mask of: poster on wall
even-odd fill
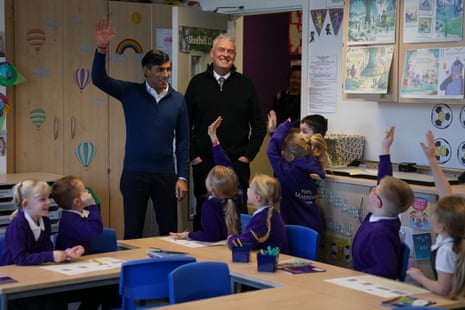
[[[426,98],[433,99],[437,98],[454,99],[464,99],[464,81],[465,47],[454,47],[452,48],[411,49],[406,51],[401,81],[400,94],[401,98]]]
[[[209,52],[211,48],[214,39],[221,33],[219,30],[211,29],[199,28],[187,26],[179,26],[180,47],[179,48],[180,52],[185,53],[189,53],[190,51],[194,51]]]
[[[344,92],[347,93],[370,94],[387,94],[389,81],[389,77],[393,54],[394,49],[393,46],[375,46],[371,47],[348,47],[346,51],[346,61],[344,83]]]
[[[445,1],[423,0],[404,0],[403,33],[403,43],[437,42],[458,41],[462,41],[463,17],[463,1]]]
[[[395,39],[397,8],[397,1],[384,0],[372,1],[367,1],[351,0],[349,3],[349,12],[348,35],[347,37],[348,45],[384,44],[395,43]]]
[[[294,11],[289,13],[289,56],[300,56],[302,52],[302,11]]]
[[[409,216],[409,227],[416,229],[430,231],[430,223],[431,209],[430,204],[431,206],[430,196],[417,193],[415,195],[415,199],[412,205],[408,210]]]

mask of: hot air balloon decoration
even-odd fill
[[[36,52],[36,54],[38,54],[45,41],[45,33],[43,30],[35,28],[36,29],[32,29],[27,32],[27,40],[29,44],[33,47]]]
[[[46,114],[44,110],[40,108],[37,108],[30,111],[29,116],[32,122],[37,129],[39,129],[45,120],[46,118]]]
[[[95,157],[96,153],[96,149],[93,143],[89,142],[83,142],[79,144],[78,144],[75,150],[75,153],[76,157],[85,168],[89,167],[90,164]]]
[[[90,73],[88,69],[84,68],[79,68],[75,70],[73,76],[74,81],[79,88],[81,92],[89,83],[90,81]]]

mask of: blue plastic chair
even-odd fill
[[[232,289],[231,278],[227,264],[223,262],[197,262],[184,265],[173,270],[168,276],[169,294],[169,300],[170,304],[174,304],[207,298],[222,296],[232,294]]]
[[[410,256],[410,248],[404,243],[403,242],[401,246],[402,258],[399,272],[398,279],[400,281],[405,281],[406,276],[406,272],[408,268]]]
[[[178,267],[188,263],[192,263],[196,261],[195,257],[185,256],[172,256],[174,257],[152,258],[143,259],[125,262],[121,265],[119,291],[122,298],[122,310],[135,309],[140,309],[168,304],[167,300],[169,296],[168,283],[168,277],[169,273]],[[145,305],[142,307],[137,307],[137,304],[144,303],[148,300],[156,301],[165,298],[154,305]]]
[[[105,227],[103,230],[102,234],[101,234],[93,240],[92,241],[91,247],[89,253],[90,254],[94,254],[99,253],[116,251],[118,250],[116,230],[112,228]]]
[[[251,220],[253,216],[249,214],[245,213],[241,213],[240,216],[241,227],[242,233],[248,225]]]
[[[286,231],[289,250],[290,255],[302,258],[314,260],[318,257],[319,237],[319,233],[311,228],[303,226],[287,224],[285,225]]]

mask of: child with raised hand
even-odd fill
[[[61,250],[54,250],[51,238],[51,223],[48,215],[50,204],[50,187],[46,182],[32,179],[28,179],[20,182],[13,187],[14,201],[17,205],[17,209],[12,215],[12,220],[6,229],[2,255],[0,258],[0,265],[7,265],[11,264],[22,265],[37,265],[49,262],[62,262],[68,258],[76,258],[81,256],[84,252],[84,248],[79,245],[70,248],[65,251]]]
[[[410,207],[414,200],[414,195],[412,190],[407,183],[392,176],[392,165],[390,157],[390,148],[394,139],[395,126],[391,126],[386,132],[382,142],[382,150],[379,157],[378,172],[378,185],[371,189],[368,199],[368,203],[367,208],[369,212],[358,229],[353,240],[352,247],[352,258],[353,268],[359,271],[384,277],[394,279],[398,277],[402,257],[401,244],[399,233],[401,225],[399,214],[406,211]]]
[[[435,207],[431,219],[431,226],[432,230],[436,235],[436,241],[432,248],[431,261],[434,274],[434,279],[429,279],[420,269],[412,267],[407,270],[407,274],[425,288],[434,293],[447,296],[453,299],[459,298],[465,296],[465,235],[464,231],[465,215],[465,198],[453,195],[448,181],[436,158],[435,154],[434,137],[431,131],[426,132],[427,145],[421,142],[421,146],[430,165],[432,173],[438,192],[440,198]]]
[[[103,230],[103,223],[99,209],[93,197],[86,188],[82,180],[74,176],[64,176],[52,185],[52,196],[58,205],[63,209],[59,224],[58,233],[56,241],[55,248],[63,250],[81,244],[86,250],[86,254],[91,254],[91,241],[101,234]]]
[[[212,242],[225,240],[228,235],[240,233],[240,226],[239,211],[242,204],[242,194],[237,176],[232,168],[232,164],[226,153],[221,146],[216,133],[222,121],[222,117],[220,115],[208,128],[208,133],[212,143],[212,149],[214,160],[216,165],[210,170],[205,181],[206,187],[209,194],[207,200],[203,203],[202,208],[201,220],[202,230],[179,233],[169,233],[176,238]]]
[[[240,235],[232,235],[228,236],[228,245],[231,247],[238,244],[250,247],[252,249],[260,249],[267,250],[269,246],[272,248],[279,247],[280,252],[287,253],[288,251],[287,237],[284,223],[279,212],[281,196],[281,192],[279,183],[277,179],[264,174],[259,174],[253,178],[247,191],[248,203],[256,209],[248,225]]]
[[[319,209],[316,204],[316,200],[318,193],[318,183],[309,175],[313,174],[321,178],[325,178],[325,174],[322,163],[325,164],[326,152],[326,145],[324,140],[320,134],[314,134],[308,142],[299,131],[292,130],[294,125],[288,120],[278,126],[272,137],[268,146],[267,152],[268,158],[276,176],[280,183],[282,189],[281,214],[285,224],[291,224],[309,227],[321,233],[324,231],[324,222]]]

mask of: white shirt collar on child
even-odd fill
[[[83,212],[80,212],[76,210],[64,210],[62,211],[68,212],[75,213],[79,215],[83,218],[87,218],[89,214],[89,211],[84,209],[84,210],[81,211]]]
[[[268,208],[270,207],[268,206],[265,206],[261,207],[254,212],[253,215],[254,216],[259,213],[263,211]]]
[[[37,225],[28,213],[29,212],[25,211],[24,210],[25,218],[27,221],[36,241],[39,239],[41,231],[44,231],[45,229],[44,222],[42,217],[39,218],[39,225]]]

